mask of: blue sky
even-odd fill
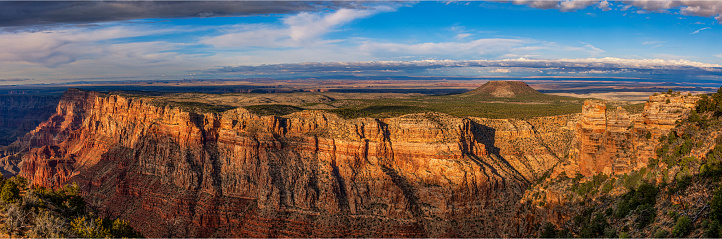
[[[0,2],[0,84],[56,83],[83,80],[218,78],[237,78],[261,76],[311,76],[315,74],[368,75],[388,74],[478,76],[586,76],[692,78],[722,81],[722,26],[722,1],[661,0],[657,1],[545,1],[517,0],[510,2],[463,1],[457,2],[327,2],[323,3],[301,2],[137,2]],[[399,64],[407,67],[399,71]]]

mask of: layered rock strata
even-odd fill
[[[152,99],[69,90],[58,105],[56,114],[17,142],[22,148],[20,173],[37,185],[55,187],[69,183],[78,183],[85,193],[84,197],[104,214],[129,220],[133,227],[151,237],[353,237],[402,237],[433,236],[516,237],[528,235],[535,227],[517,207],[526,186],[553,171],[552,177],[562,173],[573,174],[621,173],[644,165],[659,136],[667,133],[677,119],[686,115],[696,101],[695,97],[662,95],[651,97],[642,114],[630,114],[622,109],[608,110],[603,102],[586,101],[581,115],[568,115],[521,120],[511,119],[457,118],[435,112],[383,119],[364,118],[346,119],[321,111],[304,111],[284,116],[258,116],[241,108],[219,113],[196,113],[154,104]]]
[[[588,176],[600,173],[607,174],[622,174],[645,167],[649,158],[654,157],[655,148],[659,145],[659,137],[667,134],[675,125],[678,120],[688,116],[690,111],[694,109],[696,103],[700,98],[696,96],[662,94],[650,96],[649,102],[645,102],[643,113],[629,114],[622,106],[612,110],[607,109],[606,103],[601,101],[589,100],[585,102],[580,120],[576,127],[575,144],[577,144],[569,163],[555,170],[555,175],[563,171],[570,175],[578,173]]]
[[[547,146],[566,136],[547,129],[540,134],[530,122],[518,120],[497,120],[457,118],[435,113],[416,114],[386,119],[363,118],[348,120],[320,111],[304,111],[282,117],[254,115],[241,108],[217,114],[185,112],[177,108],[155,106],[147,99],[70,90],[59,104],[57,114],[24,138],[23,143],[37,146],[24,153],[20,174],[38,185],[55,187],[68,183],[79,183],[87,200],[107,214],[127,219],[146,236],[240,237],[379,236],[518,236],[529,227],[519,218],[514,221],[514,205],[529,182],[535,180],[557,163],[562,152]],[[569,118],[557,118],[554,124],[568,125]],[[493,220],[500,215],[511,220]]]

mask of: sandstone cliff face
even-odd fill
[[[568,126],[570,117],[550,118],[549,123],[513,120],[463,119],[435,113],[418,114],[386,119],[365,118],[348,120],[320,111],[304,111],[282,117],[254,115],[243,109],[230,110],[220,114],[184,112],[177,108],[153,106],[147,99],[69,90],[58,107],[58,112],[22,140],[25,145],[39,145],[24,154],[20,174],[38,185],[53,186],[74,182],[84,188],[86,198],[105,213],[124,218],[147,236],[216,236],[259,237],[282,236],[520,236],[526,229],[522,218],[514,219],[514,208],[528,182],[535,180],[557,163],[564,151],[548,146],[560,144],[572,129],[567,127],[561,134],[551,129],[559,125]],[[500,216],[510,220],[493,220]]]
[[[642,114],[630,115],[622,109],[608,110],[602,102],[587,101],[581,115],[554,116],[524,120],[506,119],[457,118],[435,113],[416,114],[386,119],[361,118],[349,120],[321,111],[304,111],[284,116],[258,116],[240,108],[220,113],[192,113],[177,108],[156,106],[148,99],[70,90],[62,99],[56,114],[17,143],[25,146],[19,173],[35,184],[54,187],[67,183],[79,183],[88,201],[106,214],[126,219],[147,237],[185,236],[196,237],[249,237],[452,236],[496,237],[528,235],[534,225],[517,206],[526,187],[553,169],[552,178],[564,171],[568,175],[624,172],[644,165],[658,137],[673,127],[676,119],[685,115],[696,100],[692,97],[652,97]],[[646,140],[646,132],[654,136]]]
[[[699,97],[678,95],[661,94],[656,96],[650,96],[650,100],[645,104],[644,111],[639,114],[630,114],[620,107],[615,110],[609,110],[604,102],[591,100],[585,102],[581,118],[577,126],[575,139],[578,146],[570,163],[555,170],[555,175],[562,171],[566,171],[567,175],[573,175],[577,172],[587,176],[599,173],[610,174],[620,174],[645,167],[649,158],[654,156],[655,147],[659,144],[658,140],[662,135],[666,135],[675,125],[676,121],[687,116],[694,107]],[[647,138],[647,132],[651,137]]]

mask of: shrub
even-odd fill
[[[285,115],[301,111],[304,109],[299,107],[289,105],[271,104],[266,105],[257,105],[245,106],[244,108],[253,113],[259,115]]]
[[[687,215],[683,215],[678,218],[678,219],[672,231],[672,235],[676,237],[682,237],[687,235],[692,229],[692,221]]]
[[[648,207],[642,209],[653,209],[653,207],[656,203],[656,196],[658,192],[658,188],[648,183],[642,183],[636,190],[632,189],[627,193],[622,196],[622,200],[618,203],[617,208],[616,217],[621,218],[625,217],[633,210],[637,209],[641,206],[645,205],[649,205]]]
[[[600,214],[594,214],[596,215],[587,222],[586,221],[581,225],[581,229],[579,234],[581,237],[588,238],[597,237],[601,236],[605,234],[605,229],[609,227],[609,225],[605,218]]]
[[[540,237],[541,238],[555,238],[557,235],[557,231],[554,225],[548,222],[546,222],[543,227]]]
[[[0,200],[7,204],[12,203],[20,199],[20,190],[16,184],[11,180],[7,180],[4,184],[1,191],[0,192]]]
[[[608,227],[604,229],[604,237],[607,238],[616,238],[617,236],[617,232],[615,228],[611,227]]]
[[[707,161],[707,162],[700,167],[700,174],[702,177],[711,178],[719,178],[722,174],[722,164],[718,162],[714,162],[710,160]]]
[[[66,227],[68,226],[66,221],[64,219],[57,216],[53,215],[47,211],[44,211],[37,215],[34,219],[35,226],[29,231],[30,236],[35,237],[53,238],[57,238],[66,237],[67,235]]]
[[[635,220],[638,229],[642,229],[651,223],[654,219],[656,215],[656,208],[651,204],[642,204],[644,205],[640,205],[637,209],[637,217]]]
[[[683,167],[687,167],[691,166],[691,163],[699,161],[693,156],[690,157],[686,157],[681,160],[679,165]]]
[[[77,237],[88,238],[100,238],[111,237],[110,230],[104,227],[103,226],[103,219],[99,218],[93,219],[87,218],[85,216],[74,219],[71,223],[71,230]]]
[[[649,158],[648,161],[647,165],[648,165],[647,167],[651,169],[655,168],[658,164],[658,159],[656,158]]]
[[[668,211],[667,215],[671,218],[676,221],[678,217],[678,215],[676,211]]]
[[[711,201],[710,202],[710,209],[711,209],[709,217],[713,220],[722,220],[722,187],[718,187],[713,193],[713,196]]]
[[[669,232],[666,230],[660,228],[655,231],[653,235],[654,238],[666,238],[668,236]]]
[[[716,108],[716,103],[714,102],[705,94],[706,95],[702,95],[700,100],[697,102],[697,106],[695,110],[696,112],[700,113],[712,111]]]
[[[647,132],[645,135],[645,138],[649,140],[649,138],[650,140],[652,136],[651,132]]]
[[[616,180],[617,179],[613,178],[608,181],[608,182],[604,184],[601,190],[602,193],[607,194],[614,188],[614,183],[615,185]]]
[[[11,236],[18,232],[20,228],[24,226],[27,217],[26,213],[19,205],[15,204],[10,204],[7,208],[7,215],[4,221],[4,231]]]
[[[110,229],[111,234],[116,238],[137,238],[142,237],[142,235],[134,230],[128,223],[127,221],[117,219],[113,221],[113,222]]]
[[[720,236],[720,222],[717,220],[712,220],[711,222],[707,223],[706,227],[705,225],[704,237],[711,238],[719,238]]]
[[[667,140],[667,136],[664,136],[664,135],[660,137],[659,140],[660,143],[666,141]]]
[[[668,149],[668,145],[667,144],[663,144],[661,147],[656,149],[657,158],[658,157],[662,157]]]
[[[688,118],[690,122],[696,123],[700,123],[701,122],[701,118],[697,112],[695,111],[691,111],[689,118]]]
[[[669,194],[682,193],[684,193],[689,186],[691,185],[693,177],[690,175],[685,175],[680,177],[676,180],[676,181],[673,187],[670,187],[668,190]]]
[[[670,131],[667,137],[668,143],[670,144],[674,143],[674,142],[677,138],[676,132],[672,131]]]

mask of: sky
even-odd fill
[[[591,1],[585,0],[542,1],[515,0],[511,1],[416,1],[325,2],[207,1],[72,1],[0,1],[0,85],[67,83],[81,81],[204,79],[264,77],[369,76],[452,76],[475,77],[620,77],[669,80],[722,82],[722,1],[688,0]]]

